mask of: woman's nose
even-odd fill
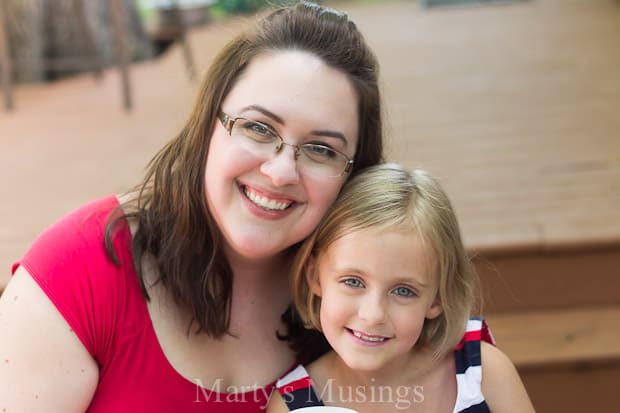
[[[296,147],[289,145],[283,145],[281,149],[261,165],[260,171],[271,179],[272,183],[277,186],[281,186],[290,185],[298,183],[300,178],[297,164]]]

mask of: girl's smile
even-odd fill
[[[393,337],[389,337],[380,335],[369,334],[346,327],[345,328],[353,337],[353,339],[363,345],[372,346],[378,346],[385,343],[386,341],[391,339]]]

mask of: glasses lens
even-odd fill
[[[309,173],[317,176],[334,177],[342,175],[348,162],[347,158],[338,152],[327,146],[318,144],[305,144],[300,147],[302,155],[298,160],[300,167]]]
[[[256,122],[240,118],[236,119],[231,132],[232,135],[245,137],[259,143],[271,143],[277,140],[277,134],[266,125]]]

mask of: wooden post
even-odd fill
[[[132,106],[129,78],[129,72],[128,68],[129,64],[129,56],[123,11],[123,9],[120,0],[109,0],[109,4],[112,18],[117,55],[117,61],[121,74],[123,95],[124,107],[126,110],[130,110]]]
[[[178,28],[178,38],[180,42],[182,47],[186,65],[187,72],[190,80],[194,81],[196,78],[195,66],[191,49],[190,45],[187,39],[185,22],[177,0],[172,0],[172,10],[174,17],[175,24]]]
[[[85,10],[84,3],[85,0],[74,0],[72,5],[75,17],[77,18],[78,29],[82,36],[80,40],[85,47],[86,52],[90,53],[87,66],[87,70],[93,70],[97,78],[102,77],[102,70],[103,66],[101,57],[98,50],[97,46],[93,40],[92,31],[89,25]]]
[[[0,58],[1,82],[4,98],[4,103],[7,110],[12,110],[13,106],[12,91],[12,66],[6,26],[5,17],[3,6],[4,2],[0,0]]]

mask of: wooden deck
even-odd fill
[[[420,9],[411,4],[408,12],[396,3],[388,18],[386,7],[377,7],[372,26],[362,26],[377,49],[383,65],[392,141],[392,157],[414,166],[421,165],[442,176],[458,210],[467,244],[477,250],[553,249],[557,247],[620,243],[620,115],[620,20],[620,4],[610,0],[538,0],[484,6]],[[393,28],[390,34],[384,32],[384,22]]]
[[[536,0],[425,9],[411,0],[333,3],[349,12],[375,49],[381,62],[390,158],[414,167],[423,167],[439,175],[455,204],[468,248],[474,253],[485,285],[486,309],[499,344],[516,362],[540,412],[610,411],[620,377],[620,357],[616,344],[620,339],[620,102],[620,2],[613,0]],[[180,49],[174,49],[159,60],[131,66],[135,108],[131,115],[122,112],[117,74],[108,72],[98,84],[88,75],[49,85],[19,86],[15,92],[16,111],[10,114],[0,111],[0,185],[0,284],[8,279],[8,268],[43,228],[69,210],[94,197],[126,189],[137,180],[150,156],[179,128],[191,104],[196,86],[187,81]],[[245,22],[234,18],[190,33],[198,68],[204,68],[221,45]],[[549,388],[558,388],[563,398],[552,398]]]

